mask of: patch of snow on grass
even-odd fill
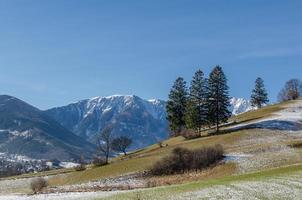
[[[230,128],[236,130],[236,129],[257,128],[269,129],[282,130],[297,131],[302,130],[302,101],[298,101],[297,103],[291,104],[287,107],[280,111],[273,113],[273,115],[269,117],[251,122],[243,123],[233,126]]]
[[[272,199],[291,199],[295,200],[298,199],[302,199],[302,186],[301,188],[302,181],[301,179],[302,175],[301,173],[297,175],[291,175],[280,178],[272,178],[259,181],[242,181],[230,184],[224,185],[215,186],[208,188],[202,189],[198,191],[188,192],[178,197],[172,198],[172,199],[192,200],[207,199],[211,200],[222,199],[247,199],[251,200]]]
[[[58,193],[50,194],[30,195],[8,195],[0,196],[0,200],[95,200],[93,199],[108,197],[112,195],[118,193],[116,192],[75,192],[73,193]]]

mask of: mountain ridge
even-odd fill
[[[59,159],[64,160],[77,159],[82,154],[86,154],[86,152],[92,151],[93,145],[83,140],[82,139],[66,129],[53,119],[37,108],[15,97],[7,95],[0,95],[0,152],[12,154],[24,155],[32,158],[43,159]]]
[[[169,133],[165,109],[165,101],[157,99],[145,100],[135,95],[110,95],[112,96],[100,97],[95,97],[83,100],[60,107],[54,108],[44,111],[50,116],[57,120],[63,126],[80,136],[88,140],[93,142],[97,134],[101,132],[107,125],[113,126],[113,133],[115,136],[122,135],[126,135],[132,138],[134,142],[133,148],[141,148],[167,138]]]

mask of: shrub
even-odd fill
[[[76,166],[73,168],[77,171],[82,171],[86,170],[86,168],[85,164],[80,164]]]
[[[86,170],[86,166],[85,163],[86,165],[84,158],[84,157],[82,154],[79,160],[79,165],[73,168],[77,171],[82,171]]]
[[[163,142],[161,141],[159,141],[158,144],[160,148],[163,148],[164,146]]]
[[[33,179],[30,184],[32,190],[35,194],[42,191],[42,190],[48,186],[47,180],[41,177],[40,177]]]
[[[221,145],[217,145],[210,147],[205,147],[200,149],[194,150],[189,150],[185,148],[178,147],[173,150],[171,155],[168,156],[159,161],[149,170],[152,175],[166,175],[179,173],[183,173],[187,171],[196,170],[196,171],[201,170],[207,167],[220,161],[223,157],[223,149]]]
[[[186,129],[182,131],[181,134],[185,139],[194,139],[200,137],[200,134],[195,131],[191,130],[188,130]]]
[[[95,167],[99,167],[107,164],[105,159],[101,157],[94,157],[92,163]]]

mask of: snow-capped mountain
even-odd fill
[[[231,104],[230,111],[231,111],[233,115],[237,115],[248,111],[252,110],[253,108],[250,101],[243,98],[239,98],[233,97],[232,99],[231,97],[230,104]]]
[[[150,100],[146,100],[134,95],[112,95],[114,96],[102,97],[97,97],[84,100],[61,107],[54,108],[46,111],[47,114],[56,120],[69,130],[89,141],[94,141],[97,134],[101,132],[108,125],[113,126],[113,136],[126,135],[132,138],[133,142],[132,148],[140,148],[157,142],[168,137],[168,124],[166,119],[165,102],[157,99]]]
[[[6,95],[0,95],[0,154],[8,156],[15,155],[25,156],[29,158],[40,159],[58,159],[63,160],[78,159],[80,154],[84,152],[93,152],[93,145],[90,143],[77,136],[62,126],[57,122],[40,110],[14,97]]]

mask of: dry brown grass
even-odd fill
[[[180,184],[198,181],[213,179],[221,177],[223,177],[235,174],[236,170],[236,164],[234,163],[222,163],[214,167],[210,167],[204,170],[197,172],[190,172],[182,174],[163,176],[156,176],[148,178],[148,186],[150,187],[154,187],[167,185]]]

